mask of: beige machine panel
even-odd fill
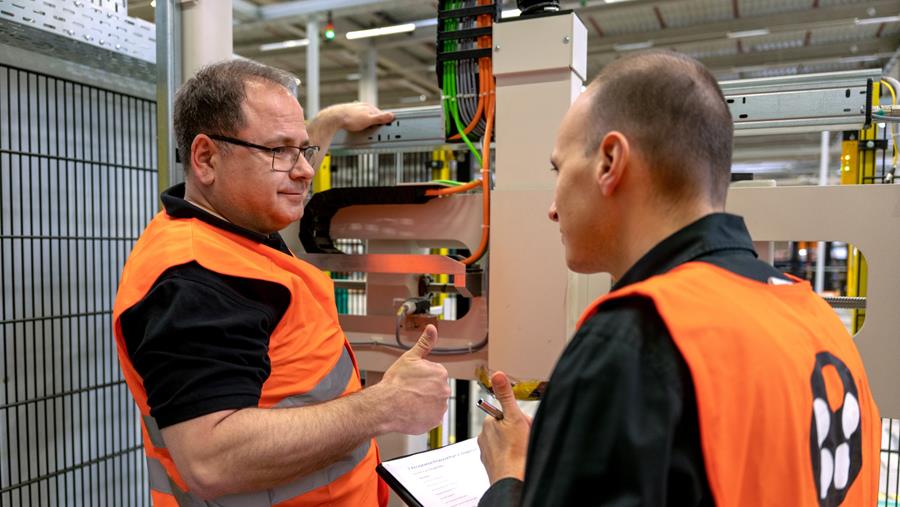
[[[492,193],[489,289],[489,367],[525,379],[547,379],[571,332],[567,322],[576,318],[571,316],[587,305],[588,283],[575,283],[566,267],[557,225],[548,219],[547,211],[552,201],[555,181],[549,169],[549,159],[561,119],[581,90],[584,73],[586,30],[577,17],[572,14],[499,23],[495,29],[494,67],[497,83],[495,188]]]
[[[900,333],[900,315],[896,308],[900,295],[900,263],[898,257],[900,244],[900,187],[893,185],[862,185],[852,186],[757,188],[734,188],[729,191],[727,211],[744,216],[753,239],[760,241],[813,240],[849,242],[859,248],[867,259],[869,268],[866,320],[855,339],[865,364],[875,398],[883,417],[900,417]]]

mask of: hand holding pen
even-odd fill
[[[517,403],[508,377],[503,372],[495,372],[491,379],[495,396],[500,403],[502,411],[483,400],[478,401],[479,408],[492,416],[485,419],[482,431],[478,438],[478,443],[481,450],[481,458],[492,484],[498,480],[507,477],[524,479],[525,463],[529,435],[531,427],[531,418],[522,412]]]

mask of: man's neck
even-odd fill
[[[232,222],[229,220],[213,209],[210,203],[201,195],[193,191],[190,185],[186,185],[185,194],[184,199],[191,204],[227,222]]]
[[[710,205],[700,203],[689,206],[681,206],[666,211],[661,210],[654,213],[634,213],[628,214],[633,218],[625,222],[621,236],[622,240],[620,253],[618,257],[621,261],[615,268],[614,278],[619,279],[636,263],[654,247],[673,234],[692,223],[709,214],[722,211]]]

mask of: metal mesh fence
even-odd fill
[[[885,418],[881,421],[883,426],[881,452],[881,467],[879,493],[879,506],[888,507],[900,507],[900,419],[893,419]]]
[[[120,375],[111,327],[111,311],[121,269],[133,244],[156,209],[155,103],[150,101],[0,64],[0,253],[0,338],[2,342],[0,389],[0,505],[149,505],[136,408]]]

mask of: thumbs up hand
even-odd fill
[[[498,420],[492,417],[486,417],[482,431],[478,438],[478,443],[481,450],[481,458],[492,484],[503,478],[512,477],[522,480],[524,479],[528,442],[532,422],[531,418],[522,412],[515,399],[509,379],[503,372],[495,372],[491,379],[495,397],[499,400],[503,411],[503,420]]]
[[[434,347],[437,340],[437,329],[432,325],[428,325],[415,345],[398,358],[396,362],[386,371],[382,380],[377,386],[389,394],[385,400],[393,409],[387,428],[387,432],[398,432],[408,434],[420,434],[439,425],[447,408],[450,391],[447,371],[443,366],[425,359]]]

